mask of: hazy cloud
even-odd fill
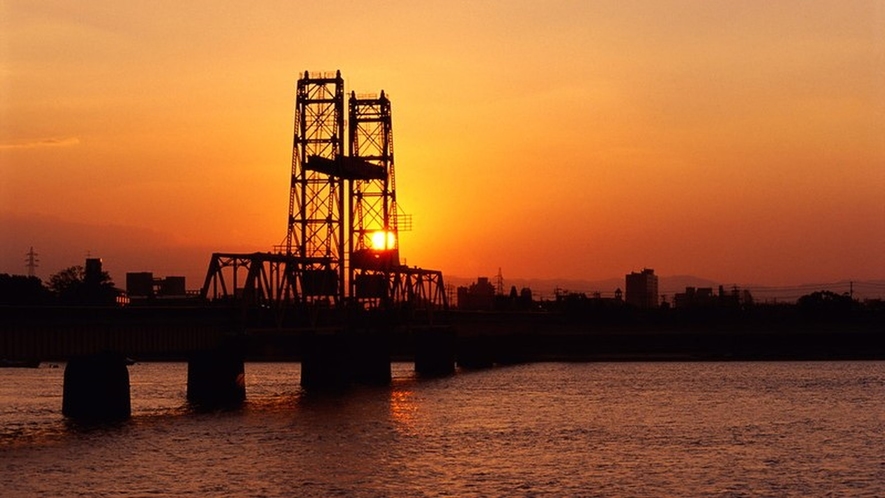
[[[5,143],[0,143],[0,149],[24,149],[50,147],[60,147],[75,146],[80,144],[79,138],[75,137],[69,137],[65,138],[48,138],[33,140],[9,142]]]

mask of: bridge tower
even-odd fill
[[[344,83],[339,70],[335,73],[310,74],[306,71],[297,84],[288,226],[286,242],[286,255],[299,257],[308,262],[300,273],[301,285],[301,299],[305,301],[333,300],[340,301],[344,296],[345,259],[344,228],[344,179],[327,168],[310,167],[315,158],[325,159],[329,162],[337,162],[344,152]]]
[[[397,215],[392,126],[390,101],[382,90],[380,95],[358,95],[352,91],[349,101],[349,156],[358,158],[383,169],[383,174],[376,178],[356,179],[350,182],[348,207],[350,220],[349,251],[351,256],[349,272],[350,295],[362,302],[378,305],[390,298],[388,285],[389,273],[399,267],[399,239]]]

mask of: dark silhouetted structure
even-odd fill
[[[689,286],[685,288],[684,292],[675,294],[674,299],[674,306],[680,309],[717,306],[724,307],[733,307],[748,306],[753,304],[753,297],[749,290],[741,290],[738,286],[733,286],[727,293],[724,287],[720,285],[715,293],[712,287],[708,287],[698,288]]]
[[[464,310],[490,310],[494,309],[496,289],[492,284],[487,277],[478,277],[477,281],[468,287],[462,286],[458,288],[458,308]]]
[[[654,270],[646,268],[639,272],[632,272],[626,275],[626,303],[637,308],[656,308],[658,305],[658,277],[654,274]]]
[[[402,265],[399,256],[400,221],[396,201],[391,106],[386,94],[364,96],[351,93],[348,110],[349,128],[345,129],[344,81],[339,73],[305,73],[297,82],[296,105],[287,232],[284,245],[275,253],[214,253],[201,294],[208,300],[246,301],[245,305],[264,307],[282,313],[286,308],[301,307],[341,308],[356,303],[360,309],[409,308],[412,312],[423,310],[431,317],[433,311],[447,308],[442,272]],[[348,140],[349,154],[345,155],[345,136]]]
[[[155,278],[152,272],[128,272],[126,275],[126,290],[128,297],[132,300],[139,300],[159,298],[183,298],[187,296],[186,285],[186,278],[182,276],[169,276],[161,278]]]
[[[50,277],[49,286],[59,303],[69,305],[110,306],[118,305],[121,291],[115,288],[109,274],[102,269],[102,260],[98,258],[87,258],[84,266],[75,266],[64,269]]]
[[[446,311],[448,305],[441,271],[401,265],[399,254],[400,221],[396,201],[391,105],[383,90],[379,95],[349,95],[347,129],[345,125],[344,81],[340,73],[310,73],[306,71],[297,83],[287,231],[283,246],[274,253],[214,253],[200,294],[204,300],[233,305],[259,313],[273,313],[276,327],[295,326],[303,328],[302,385],[339,384],[349,379],[390,382],[390,369],[387,336],[395,325],[405,323],[426,328],[438,326],[440,311]],[[427,348],[426,354],[416,352],[416,358],[428,358],[447,350],[450,332],[429,334],[413,330],[415,349]],[[422,372],[424,362],[416,360],[416,371]],[[454,370],[452,358],[441,360]],[[439,373],[437,362],[432,362],[432,373]]]
[[[95,286],[100,284],[102,280],[102,260],[99,258],[87,258],[85,262],[84,284],[88,286]]]
[[[674,306],[677,308],[682,308],[700,306],[708,306],[713,304],[716,302],[716,298],[711,287],[704,288],[686,287],[684,293],[676,293],[674,297]]]

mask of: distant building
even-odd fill
[[[626,275],[626,304],[640,308],[656,308],[658,305],[658,278],[654,273],[654,269],[644,269],[640,272],[632,272]]]
[[[509,294],[505,295],[499,292],[496,284],[496,294],[494,298],[494,310],[517,310],[526,311],[531,310],[534,306],[533,292],[530,288],[524,287],[518,291],[516,286],[511,286]]]
[[[130,272],[126,274],[126,292],[131,297],[154,297],[154,280],[152,272]]]
[[[753,299],[749,290],[740,290],[737,286],[733,286],[729,292],[726,292],[725,288],[720,285],[716,294],[711,287],[704,288],[686,287],[684,293],[676,293],[674,299],[674,304],[676,308],[681,308],[715,306],[733,307],[753,305]]]
[[[487,277],[479,277],[476,282],[467,287],[462,286],[457,289],[458,303],[458,308],[466,310],[491,310],[494,308],[495,296],[495,287],[492,285]]]
[[[84,277],[84,283],[88,285],[97,285],[101,283],[103,279],[102,259],[98,258],[88,258],[85,260]]]
[[[122,292],[115,287],[108,273],[103,270],[101,258],[86,258],[83,270],[83,276],[82,285],[67,285],[65,289],[60,291],[59,299],[66,304],[83,305],[104,305],[125,304],[120,298]]]
[[[126,274],[126,291],[130,299],[177,298],[181,298],[187,296],[185,276],[168,276],[164,278],[155,278],[151,272],[131,272]]]
[[[159,280],[158,296],[172,296],[179,297],[187,295],[186,286],[186,281],[184,276],[168,276]]]
[[[708,306],[714,304],[717,300],[712,288],[704,288],[686,287],[684,293],[676,293],[674,297],[674,306],[677,308],[681,308],[701,306]]]

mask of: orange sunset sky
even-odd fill
[[[212,251],[266,251],[285,238],[296,79],[305,71],[342,71],[347,92],[386,92],[392,99],[399,204],[414,220],[414,230],[400,235],[405,262],[463,277],[493,276],[500,266],[506,278],[605,279],[650,266],[660,275],[692,274],[725,283],[778,285],[885,278],[885,1],[392,1],[388,2],[206,1],[0,1],[0,273],[25,274],[25,253],[33,245],[41,260],[37,275],[44,278],[91,255],[100,258],[120,286],[128,270],[187,276],[190,289],[200,286]]]

